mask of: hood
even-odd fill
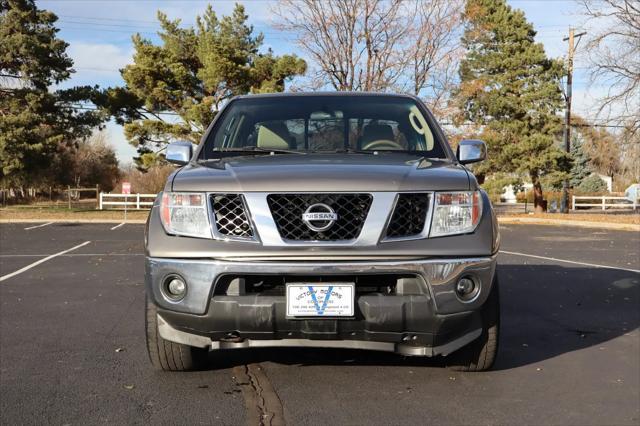
[[[173,191],[240,192],[351,192],[437,190],[469,190],[470,180],[465,168],[460,165],[441,160],[428,160],[408,154],[382,153],[378,155],[364,154],[301,154],[257,155],[227,158],[217,161],[204,164],[189,164],[175,174],[172,185]]]

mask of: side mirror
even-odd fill
[[[166,149],[166,153],[165,157],[168,162],[178,165],[183,165],[187,164],[190,160],[192,156],[193,150],[193,146],[190,142],[182,141],[178,141],[169,144]]]
[[[462,140],[458,146],[456,155],[458,160],[461,164],[468,164],[477,162],[485,160],[487,155],[487,150],[486,146],[484,142],[480,140]]]

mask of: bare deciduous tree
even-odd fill
[[[163,165],[159,164],[151,167],[145,172],[142,172],[132,165],[129,165],[124,169],[122,181],[131,182],[132,191],[142,193],[156,193],[162,191],[169,175],[173,172],[175,172],[175,166],[165,164]]]
[[[457,77],[457,70],[462,51],[459,41],[463,4],[462,0],[436,1],[423,1],[417,0],[413,6],[410,42],[406,49],[407,69],[412,85],[413,94],[421,96],[430,104],[431,108],[437,111],[442,111],[448,102],[448,96],[454,87]]]
[[[118,176],[118,164],[116,158],[114,149],[110,146],[107,133],[103,131],[97,131],[87,141],[79,141],[77,146],[72,151],[71,161],[69,165],[73,178],[73,186],[79,187],[91,180],[91,185],[97,176],[99,180],[115,180]],[[112,160],[106,170],[102,170],[105,158],[109,158]]]
[[[311,57],[319,68],[316,73],[314,83],[318,86],[329,84],[336,90],[382,90],[394,84],[399,75],[398,68],[400,45],[409,28],[402,26],[401,6],[402,0],[330,0],[326,1],[306,0],[281,0],[274,10],[281,19],[276,26],[281,29],[296,33],[298,43]]]
[[[588,44],[586,49],[591,65],[591,76],[593,81],[599,81],[608,87],[607,93],[601,100],[599,115],[605,113],[608,117],[632,127],[637,132],[640,128],[640,2],[636,0],[579,0],[587,17],[588,33]]]
[[[297,42],[311,58],[316,68],[311,87],[318,88],[329,86],[336,90],[355,90],[374,91],[399,90],[422,96],[430,103],[442,103],[451,87],[451,82],[455,80],[459,48],[458,42],[461,18],[462,0],[435,0],[429,1],[399,0],[280,0],[274,9],[277,16],[276,28],[294,33]]]
[[[628,127],[623,130],[619,136],[620,141],[621,161],[621,167],[618,183],[618,190],[625,190],[630,184],[640,182],[640,132],[630,127]]]

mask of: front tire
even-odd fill
[[[150,361],[155,368],[165,371],[188,371],[201,369],[206,365],[208,350],[172,342],[164,339],[159,334],[157,320],[157,307],[151,303],[146,296],[145,301],[146,314],[145,319],[147,349]]]
[[[496,272],[490,293],[485,303],[481,308],[482,326],[482,334],[474,341],[468,345],[460,349],[449,356],[449,365],[453,370],[460,371],[485,371],[490,369],[493,365],[497,356],[498,346],[500,319],[499,286]]]

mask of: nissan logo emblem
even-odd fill
[[[302,220],[308,227],[310,229],[317,232],[325,231],[332,227],[338,218],[338,216],[331,207],[323,203],[317,203],[308,207],[302,215]]]

